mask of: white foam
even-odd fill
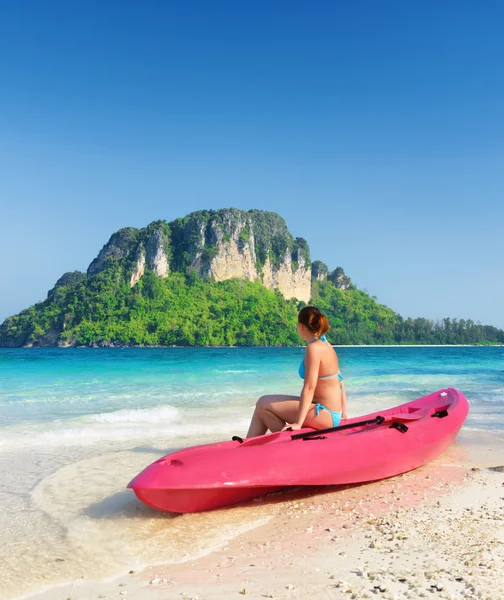
[[[103,423],[159,423],[172,421],[180,419],[180,411],[176,408],[169,405],[159,407],[140,409],[122,409],[114,412],[94,414],[86,417],[87,420]]]
[[[101,402],[105,398],[112,402],[129,402],[137,405],[145,401],[157,401],[162,402],[168,399],[184,401],[198,398],[211,399],[229,395],[239,396],[243,394],[243,389],[212,390],[211,385],[207,385],[200,391],[194,388],[185,391],[178,388],[175,390],[168,386],[161,389],[136,389],[130,393],[121,393],[105,388],[95,391],[86,390],[79,394],[68,394],[68,390],[62,389],[61,394],[45,394],[41,391],[9,393],[9,400],[15,403],[19,409],[24,405],[45,405],[57,404],[67,406],[74,403],[91,405],[95,402]]]
[[[482,427],[470,426],[464,423],[463,430],[465,432],[470,432],[468,431],[490,434],[502,433],[503,430],[502,427],[496,426],[493,427],[486,424]]]
[[[200,436],[213,436],[224,439],[229,438],[234,434],[243,434],[246,430],[251,416],[243,417],[236,415],[234,419],[224,419],[204,420],[200,418],[182,419],[177,422],[169,421],[159,422],[153,421],[127,421],[97,422],[93,425],[87,426],[77,426],[83,421],[80,419],[69,422],[52,424],[50,429],[41,430],[42,424],[23,430],[17,427],[9,430],[4,429],[4,434],[0,440],[0,452],[35,447],[61,447],[102,445],[124,447],[131,443],[135,444],[155,440],[164,443],[177,444],[189,438],[194,439]],[[136,412],[134,411],[116,411],[120,412]]]
[[[496,393],[490,393],[486,394],[478,393],[478,397],[475,401],[476,404],[481,403],[504,404],[504,394]]]

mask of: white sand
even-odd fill
[[[90,600],[95,598],[149,600],[189,599],[214,600],[225,598],[371,598],[432,598],[447,599],[474,598],[502,600],[504,596],[504,469],[492,470],[488,468],[504,465],[504,445],[501,438],[496,438],[493,447],[472,445],[468,456],[466,447],[456,444],[437,460],[414,472],[385,481],[341,490],[308,495],[304,492],[275,499],[284,502],[282,513],[264,526],[239,536],[222,549],[191,563],[153,567],[106,582],[79,581],[32,596],[33,600]]]

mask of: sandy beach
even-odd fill
[[[90,600],[95,598],[176,599],[213,600],[246,596],[253,598],[431,598],[449,599],[462,598],[500,599],[504,597],[504,472],[504,443],[503,437],[462,433],[457,442],[435,461],[415,471],[384,481],[346,488],[300,489],[275,494],[256,501],[272,508],[273,517],[265,524],[238,536],[216,551],[190,562],[135,569],[113,580],[89,582],[85,577],[32,596],[33,600]]]
[[[504,47],[504,0],[481,2],[215,2],[27,0],[1,3],[0,125],[0,251],[3,258],[0,297],[0,600],[419,600],[504,600],[504,318],[503,203]]]

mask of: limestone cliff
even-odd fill
[[[233,278],[242,278],[252,281],[260,280],[267,288],[278,289],[287,299],[294,298],[308,302],[311,294],[311,264],[308,245],[302,237],[294,239],[288,230],[283,218],[274,213],[255,210],[224,209],[219,211],[199,211],[169,223],[162,221],[156,221],[144,229],[125,228],[114,234],[89,266],[86,276],[93,277],[102,271],[115,265],[123,269],[131,287],[136,286],[148,268],[160,277],[168,277],[170,270],[184,272],[195,270],[200,278],[221,281]]]
[[[312,280],[317,281],[323,281],[327,279],[328,275],[328,268],[326,264],[321,261],[316,260],[312,264]]]
[[[103,247],[96,258],[92,261],[87,270],[87,278],[95,276],[100,272],[106,269],[124,259],[128,258],[133,249],[137,245],[139,232],[137,229],[128,227],[120,230],[113,234],[107,243]]]
[[[288,230],[284,220],[278,214],[259,211],[240,211],[236,209],[228,209],[216,212],[211,211],[192,214],[172,226],[174,237],[180,241],[179,256],[186,258],[188,264],[179,266],[196,269],[200,277],[210,277],[218,281],[234,278],[243,278],[253,281],[260,280],[267,288],[278,289],[287,299],[294,298],[308,302],[311,294],[311,269],[308,244],[301,238],[294,239]]]
[[[154,229],[147,239],[146,248],[146,264],[156,275],[163,278],[168,276],[169,270],[168,250],[169,238],[167,230],[160,226]]]
[[[354,287],[352,283],[351,278],[346,275],[342,267],[338,267],[328,275],[328,279],[338,288],[344,290],[351,289]]]
[[[169,261],[168,257],[169,249],[169,230],[166,224],[159,222],[155,222],[148,227],[146,231],[142,230],[143,234],[136,250],[135,257],[130,276],[130,286],[134,287],[144,274],[146,266],[158,276],[163,278],[169,276]]]
[[[130,278],[130,287],[134,287],[144,274],[145,273],[146,255],[144,245],[140,244],[136,252],[135,260],[132,272]]]
[[[103,270],[116,266],[125,269],[132,287],[141,279],[147,267],[160,277],[167,277],[169,273],[169,245],[170,241],[168,225],[163,221],[155,221],[144,229],[124,228],[113,234],[97,256],[88,267],[87,274],[88,278],[94,277]]]
[[[297,267],[294,267],[291,255],[288,251],[277,269],[273,266],[269,257],[267,259],[263,269],[263,275],[262,279],[264,286],[272,288],[278,288],[286,298],[296,298],[308,303],[311,296],[311,267],[304,257],[299,255],[299,252],[296,252]]]

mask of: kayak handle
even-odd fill
[[[315,430],[311,432],[296,434],[291,436],[291,440],[302,439],[308,439],[322,434],[354,428],[371,424],[375,424],[380,425],[385,422],[385,418],[382,416],[377,416],[376,418],[359,422],[342,425],[335,427],[324,429],[319,430]]]
[[[406,433],[408,431],[408,427],[402,423],[397,421],[395,422],[393,422],[391,426],[390,424],[390,428],[396,429],[402,433]]]
[[[440,410],[432,414],[431,417],[443,418],[447,416],[448,416],[448,410],[444,409],[445,410]]]

